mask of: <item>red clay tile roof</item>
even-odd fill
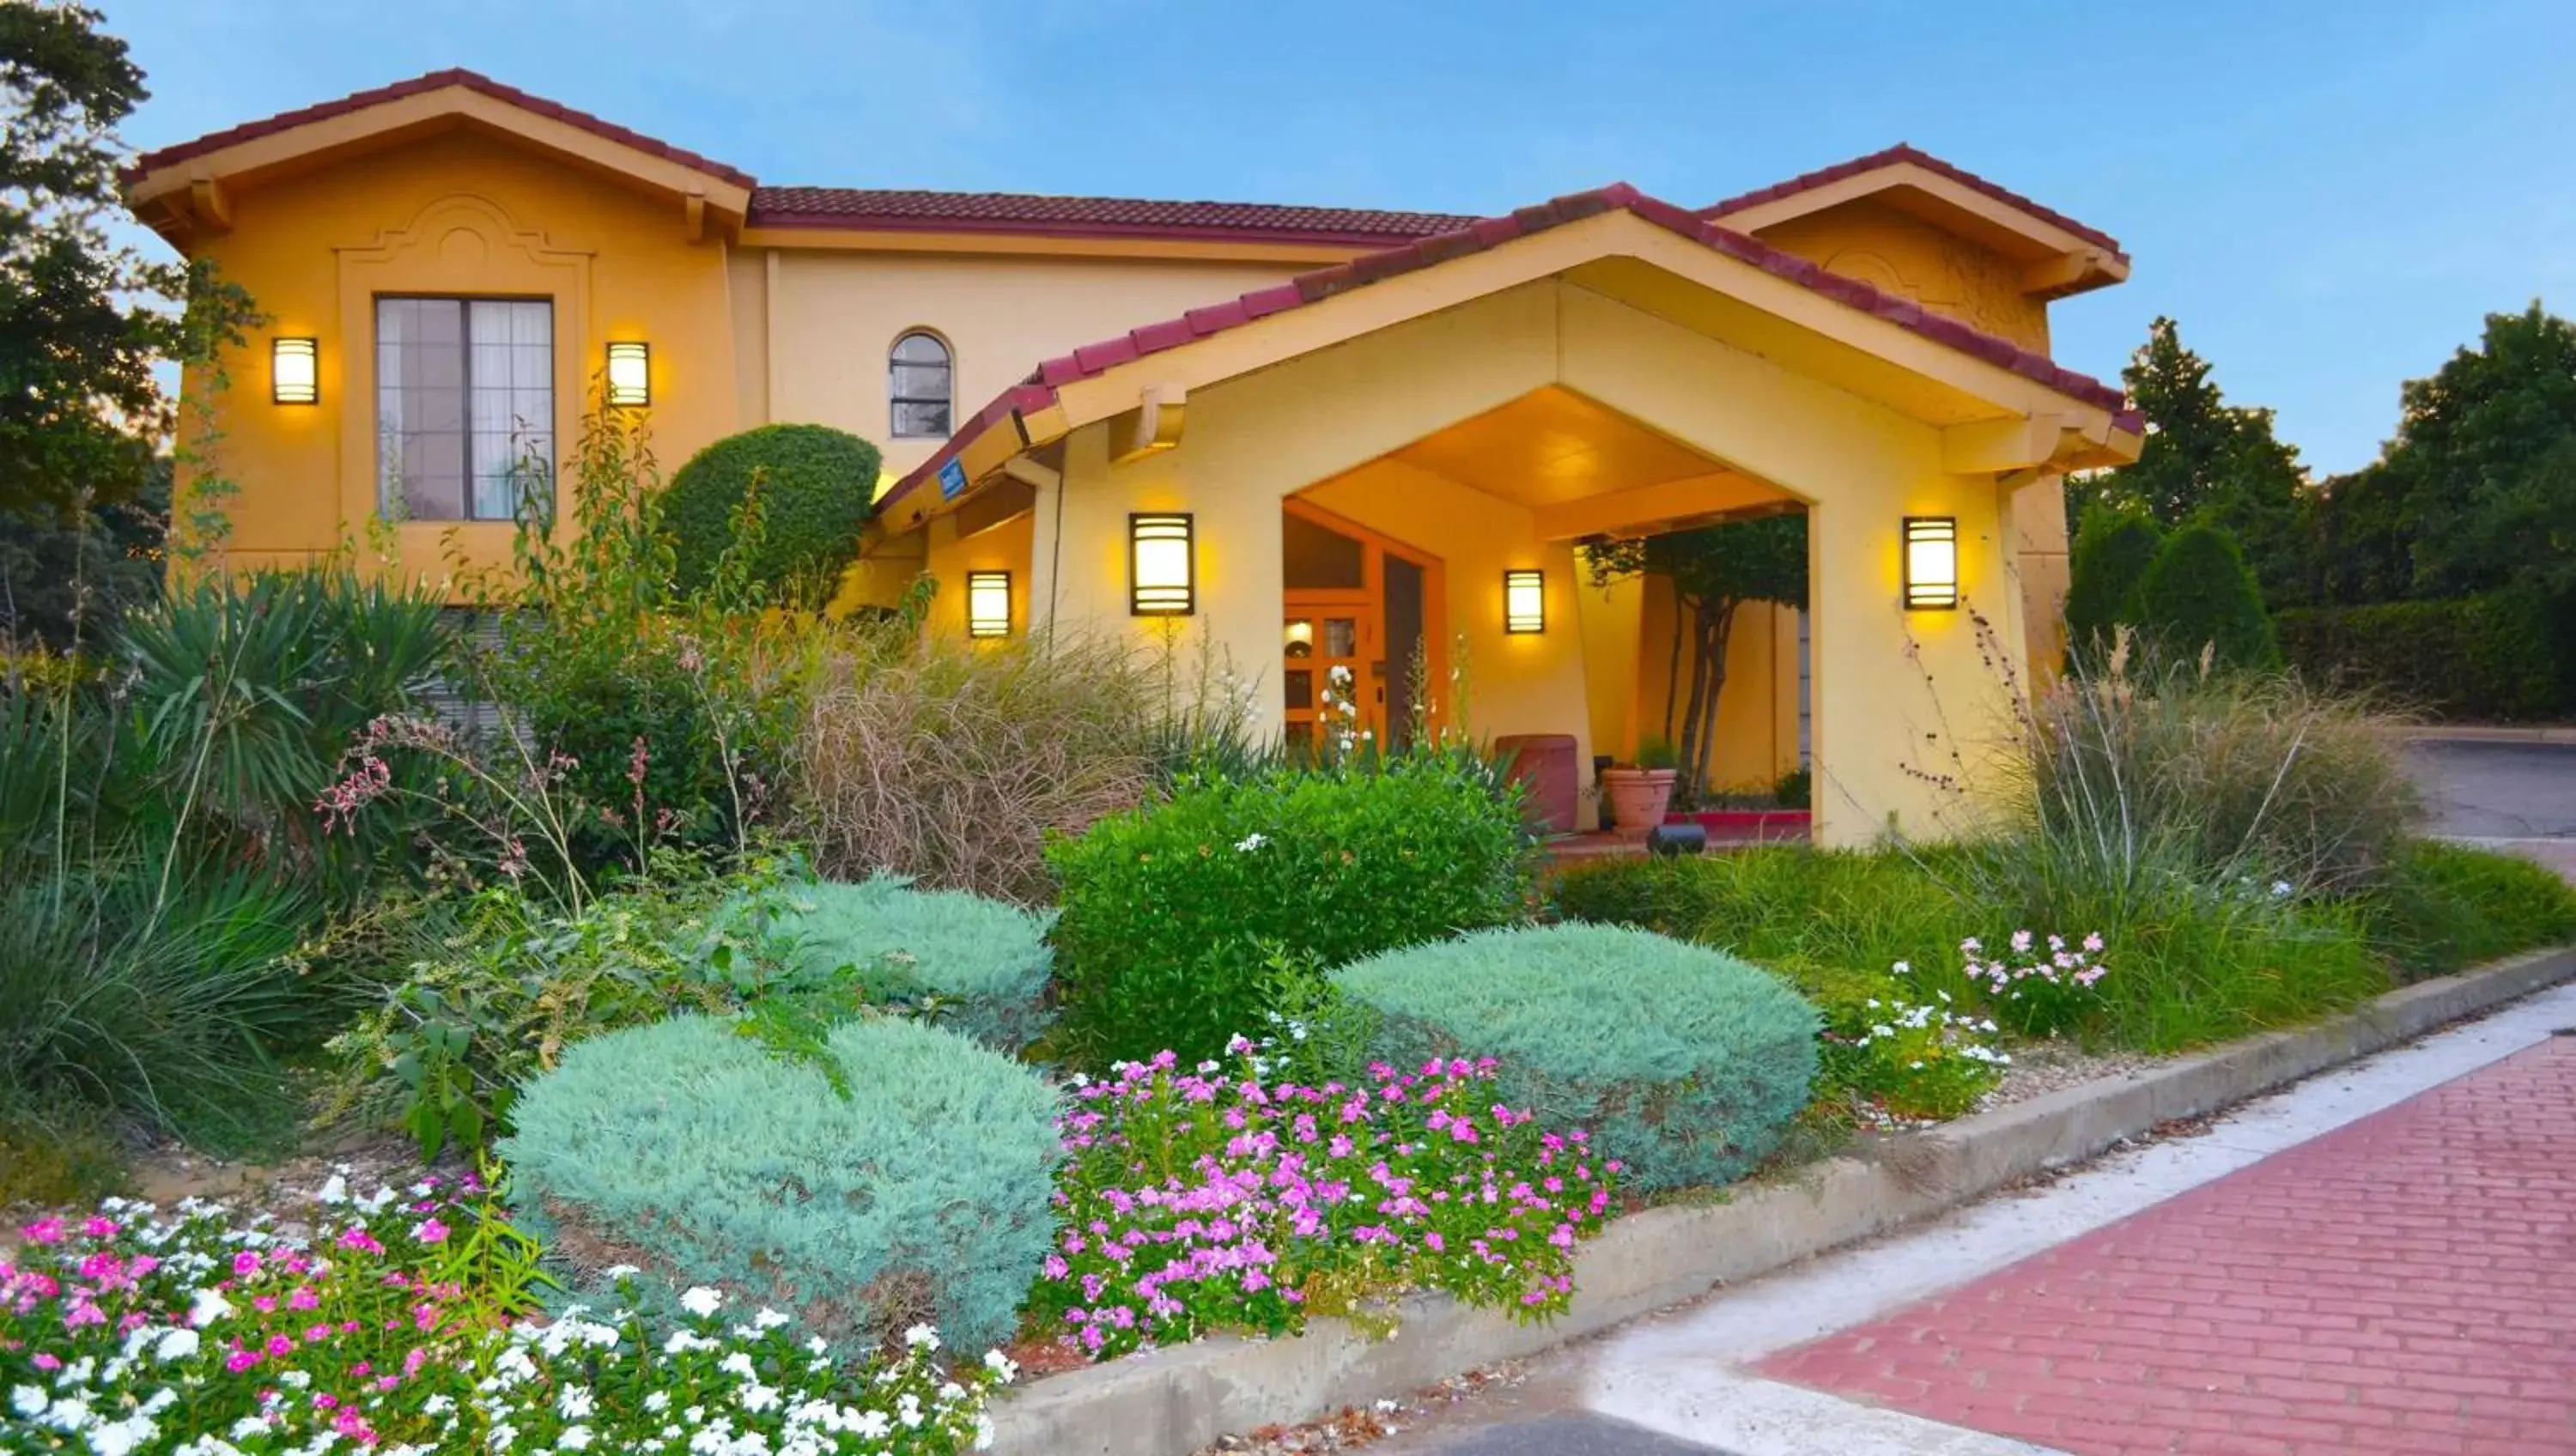
[[[1909,162],[2112,251],[2127,261],[2116,240],[2109,235],[1908,144],[1902,144],[1730,198],[1700,210],[1700,216],[1713,219],[1882,168]]]
[[[1063,385],[1258,319],[1602,213],[1620,210],[1933,341],[2114,413],[2118,428],[2135,433],[2144,424],[2120,391],[2020,346],[1729,229],[1619,182],[1604,188],[1567,196],[1322,269],[1096,343],[1042,363],[1027,377],[960,424],[947,443],[879,500],[880,508],[929,478],[988,427],[1053,405]]]
[[[442,88],[461,87],[581,129],[620,144],[720,178],[748,189],[756,184],[751,175],[701,155],[669,145],[603,119],[524,92],[467,69],[451,68],[236,126],[142,154],[133,165],[132,174],[154,170],[228,146]]]
[[[749,225],[1017,233],[1261,241],[1335,242],[1374,247],[1455,230],[1477,219],[1452,214],[1194,201],[807,187],[762,187],[751,201]]]

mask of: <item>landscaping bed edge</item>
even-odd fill
[[[1421,1388],[1471,1368],[1521,1357],[1954,1207],[2048,1169],[2084,1160],[2168,1121],[2206,1114],[2576,977],[2576,945],[2535,950],[2453,976],[2416,983],[2308,1028],[2260,1035],[2131,1074],[2097,1080],[1886,1141],[1875,1158],[1830,1157],[1782,1183],[1737,1186],[1726,1203],[1653,1208],[1615,1221],[1577,1252],[1574,1308],[1548,1326],[1518,1326],[1502,1311],[1465,1308],[1443,1294],[1408,1296],[1395,1309],[1402,1322],[1394,1337],[1376,1341],[1341,1319],[1318,1319],[1300,1337],[1263,1341],[1224,1336],[1039,1380],[994,1406],[995,1450],[1006,1456],[1187,1456],[1225,1435],[1303,1421]]]

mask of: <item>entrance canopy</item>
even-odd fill
[[[2143,427],[2118,392],[2021,347],[1622,186],[1585,193],[1315,273],[1052,359],[977,415],[881,502],[865,555],[885,576],[999,574],[1023,597],[1028,628],[1130,634],[1177,649],[1185,636],[1243,681],[1258,678],[1255,731],[1324,730],[1330,672],[1343,667],[1363,721],[1395,729],[1398,690],[1418,649],[1434,719],[1455,675],[1459,725],[1478,737],[1573,737],[1577,761],[1638,751],[1659,695],[1641,666],[1672,661],[1669,606],[1592,579],[1579,544],[1794,508],[1808,522],[1807,622],[1778,614],[1738,697],[1768,681],[1769,773],[1813,743],[1818,838],[1854,844],[1890,830],[1938,834],[1967,745],[1945,735],[1998,720],[2012,686],[2043,660],[2058,605],[2041,575],[2061,471],[2135,459]],[[1297,518],[1364,546],[1359,588],[1316,586],[1291,568]],[[1950,546],[1937,611],[1909,592],[1909,532],[1929,521]],[[1147,594],[1140,522],[1185,543]]]

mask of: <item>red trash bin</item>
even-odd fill
[[[1576,828],[1580,788],[1576,738],[1569,734],[1502,735],[1494,740],[1494,750],[1508,762],[1507,775],[1524,784],[1524,812],[1526,820],[1541,833],[1572,833]]]

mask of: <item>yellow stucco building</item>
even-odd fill
[[[1809,517],[1809,611],[1750,610],[1735,634],[1709,778],[1758,782],[1812,760],[1817,838],[1862,843],[1890,824],[1936,829],[1925,735],[1992,713],[2012,676],[2054,658],[2066,566],[2059,475],[2136,456],[2141,424],[2115,391],[2049,361],[2047,302],[2125,278],[2129,262],[2110,237],[1905,146],[1695,210],[1612,186],[1494,218],[1320,208],[783,187],[473,74],[452,70],[230,129],[139,158],[130,203],[171,244],[246,287],[272,322],[234,359],[218,414],[238,565],[308,562],[392,519],[403,570],[442,576],[448,552],[505,560],[520,459],[561,454],[594,376],[648,410],[665,461],[764,422],[823,422],[879,442],[889,470],[851,590],[883,592],[934,575],[937,631],[1146,633],[1257,679],[1268,726],[1313,733],[1337,679],[1373,728],[1454,712],[1451,677],[1469,666],[1476,733],[1572,735],[1578,759],[1630,753],[1661,729],[1675,607],[1656,580],[1591,587],[1582,545],[1784,509]],[[1413,705],[1406,664],[1421,661],[1429,700]]]

